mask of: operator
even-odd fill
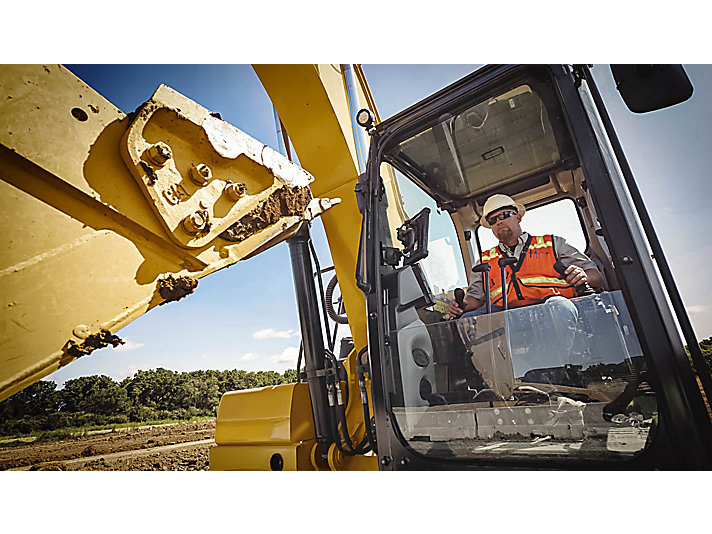
[[[593,289],[602,287],[603,279],[595,264],[587,257],[560,237],[551,235],[533,236],[522,230],[520,224],[526,208],[506,195],[496,194],[486,199],[480,224],[491,229],[500,244],[483,253],[482,260],[490,263],[490,299],[492,312],[503,311],[501,273],[497,260],[503,256],[518,258],[517,264],[506,267],[508,309],[515,309],[542,303],[526,313],[510,313],[510,317],[518,316],[520,326],[525,318],[537,332],[546,332],[544,336],[526,335],[522,332],[511,332],[510,344],[514,350],[518,341],[525,345],[528,358],[519,365],[520,377],[526,369],[563,365],[572,346],[578,318],[576,307],[568,299],[576,296],[575,287],[588,283]],[[453,317],[476,317],[486,313],[483,273],[473,272],[470,283],[464,298],[464,311],[453,298],[449,304],[449,314]],[[554,267],[554,263],[558,260],[567,265],[562,279]],[[544,339],[540,347],[532,346],[532,338]]]

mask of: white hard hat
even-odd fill
[[[486,219],[490,214],[503,208],[508,207],[514,207],[519,215],[524,215],[526,210],[524,205],[516,202],[509,196],[501,194],[495,194],[488,198],[485,203],[483,209],[483,215],[480,220],[480,224],[486,228],[490,228],[490,226]]]

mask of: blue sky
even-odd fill
[[[258,256],[202,279],[195,293],[184,299],[156,308],[117,333],[128,342],[125,346],[99,350],[46,377],[59,383],[83,375],[106,374],[118,380],[134,374],[135,370],[162,367],[181,371],[199,369],[283,370],[295,367],[299,343],[297,314],[287,245],[283,243]],[[712,283],[699,274],[712,257],[712,236],[707,227],[707,209],[712,201],[710,138],[712,119],[712,66],[685,66],[696,89],[691,101],[647,115],[630,114],[616,93],[609,68],[599,64],[593,71],[667,256],[699,339],[712,336]],[[160,83],[170,86],[209,109],[220,112],[223,118],[252,136],[276,149],[278,144],[270,101],[250,65],[71,65],[71,70],[124,112],[131,112],[151,96]],[[477,65],[363,65],[381,117],[386,118],[476,69]],[[312,231],[322,267],[331,264],[322,227],[317,222]]]

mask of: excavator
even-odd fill
[[[121,345],[120,328],[162,304],[190,297],[201,278],[286,241],[289,250],[302,338],[297,383],[224,393],[219,406],[210,470],[709,469],[712,465],[711,377],[629,165],[588,65],[492,65],[481,68],[382,122],[360,65],[253,65],[283,127],[285,146],[293,146],[300,164],[249,136],[199,104],[163,84],[136,112],[124,113],[61,65],[7,65],[0,67],[0,171],[4,228],[1,400],[100,347]],[[565,339],[548,330],[538,304],[457,319],[446,314],[449,299],[461,300],[469,271],[484,271],[478,260],[488,253],[487,234],[481,223],[485,201],[494,193],[509,195],[531,214],[562,206],[572,214],[588,255],[602,273],[604,285],[571,298],[577,314]],[[692,96],[693,88],[681,65],[620,65],[611,67],[622,100],[637,115],[677,105]],[[310,227],[319,216],[326,233],[335,276],[324,291],[322,269],[311,242]],[[351,333],[337,350],[331,329],[347,322]],[[517,284],[516,269],[500,261],[501,279]],[[334,308],[335,282],[341,295]]]

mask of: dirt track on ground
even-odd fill
[[[215,421],[201,421],[96,435],[69,440],[36,444],[0,449],[0,470],[18,470],[117,471],[181,471],[208,470],[209,449],[213,445]]]

